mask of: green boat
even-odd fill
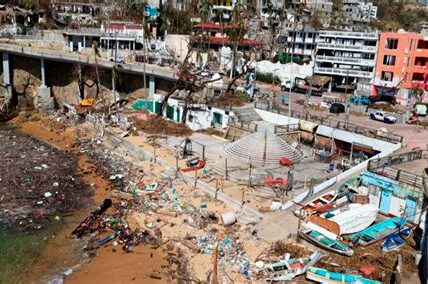
[[[298,232],[301,237],[309,242],[314,244],[326,250],[347,256],[352,256],[354,252],[351,248],[342,242],[338,240],[333,237],[334,234],[330,233],[331,237],[324,235],[329,233],[325,231],[325,234],[322,234],[323,229],[321,228],[317,230],[313,228],[306,228]]]
[[[382,221],[371,226],[357,233],[350,235],[349,238],[355,245],[360,246],[366,247],[380,242],[389,236],[398,232],[406,223],[406,219],[401,217],[394,217]]]
[[[370,284],[380,284],[381,282],[376,281],[368,279],[358,275],[353,275],[328,271],[328,270],[311,266],[307,270],[307,276],[306,274],[307,279],[321,283],[335,284],[338,283],[349,283]]]

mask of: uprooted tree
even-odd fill
[[[189,50],[185,57],[183,61],[180,65],[177,72],[178,78],[174,86],[164,97],[162,101],[160,110],[158,114],[160,116],[162,116],[165,109],[167,107],[169,98],[179,91],[185,94],[183,99],[184,101],[184,108],[181,121],[183,124],[187,121],[188,105],[194,101],[194,95],[201,92],[206,88],[208,84],[212,83],[221,79],[222,78],[218,78],[212,79],[207,76],[203,75],[203,69],[197,67],[198,64],[192,63],[192,55],[196,52],[198,52],[198,50],[189,44]]]

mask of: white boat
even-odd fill
[[[301,275],[305,273],[308,267],[313,266],[322,256],[320,252],[317,251],[308,257],[299,258],[295,259],[289,259],[289,255],[285,259],[273,264],[266,266],[266,270],[269,275],[268,280],[273,281],[290,281],[295,277]]]
[[[322,216],[326,219],[334,222],[338,224],[340,228],[340,235],[352,234],[363,230],[369,227],[376,219],[379,210],[376,206],[369,204],[349,204],[323,214]]]

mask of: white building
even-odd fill
[[[316,49],[317,43],[322,42],[318,36],[318,31],[313,29],[298,29],[288,28],[287,31],[287,44],[289,48],[291,48],[293,55],[297,55],[306,58],[311,57]]]
[[[378,42],[379,36],[378,32],[355,32],[333,31],[318,31],[320,43],[317,44],[317,50],[315,62],[315,74],[324,75],[332,75],[334,84],[339,88],[344,85],[348,85],[360,83],[365,84],[371,83],[374,77],[374,70],[376,63],[376,58],[378,47]]]
[[[108,23],[103,23],[100,28],[102,36],[100,37],[101,46],[107,49],[136,50],[136,44],[138,43],[142,44],[144,39],[144,29],[142,25],[129,22],[112,22]]]
[[[377,6],[376,6],[371,2],[367,2],[363,0],[343,0],[343,9],[346,13],[352,22],[361,23],[367,23],[371,21],[372,20],[377,18]]]

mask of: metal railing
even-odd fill
[[[386,177],[411,186],[421,190],[427,194],[428,192],[428,180],[422,176],[409,171],[400,169],[392,168],[392,166],[411,161],[423,159],[423,150],[419,150],[401,154],[388,156],[383,158],[375,159],[369,161],[367,168],[368,171],[381,175],[386,176]]]
[[[314,71],[320,73],[341,75],[348,76],[346,75],[359,77],[371,78],[374,76],[373,72],[363,71],[351,69],[332,68],[320,67],[315,67]]]
[[[275,125],[274,128],[274,133],[279,135],[283,134],[287,134],[293,132],[299,131],[300,129],[298,124],[288,124],[286,125]]]
[[[342,38],[349,38],[368,39],[372,39],[377,40],[379,35],[378,33],[374,32],[364,33],[366,32],[353,32],[335,31],[319,31],[319,36],[330,36]]]
[[[377,52],[377,48],[378,49],[376,46],[356,45],[335,44],[331,43],[327,43],[323,42],[325,43],[318,43],[317,46],[318,49],[324,49],[324,48],[328,49],[347,50],[351,50],[365,52]]]
[[[73,53],[69,53],[62,51],[47,50],[45,49],[41,50],[37,48],[27,47],[16,45],[10,44],[0,43],[0,51],[5,52],[13,53],[21,55],[27,55],[31,57],[43,58],[47,59],[70,62],[74,63],[87,64],[95,64],[94,56],[86,55],[81,55]],[[160,67],[156,65],[146,64],[145,71],[147,75],[154,75],[158,77],[165,78],[171,80],[177,80],[176,72],[172,69],[164,67]],[[142,74],[144,73],[144,68],[142,65],[128,64],[122,64],[124,71]],[[99,58],[97,64],[103,67],[112,68],[116,63],[100,59]]]
[[[308,113],[304,113],[300,111],[291,110],[290,113],[292,118],[294,118],[313,122],[322,125],[351,132],[373,138],[393,143],[403,143],[403,137],[392,133],[382,133],[375,129],[364,127],[359,125],[325,117],[313,115]],[[271,108],[268,104],[259,102],[255,102],[254,107],[257,109],[265,110],[270,112],[284,115],[288,117],[288,109],[279,108],[277,107]]]
[[[366,66],[375,66],[375,60],[370,60],[359,58],[342,57],[336,56],[316,56],[316,61],[323,61],[345,63],[354,63]]]

